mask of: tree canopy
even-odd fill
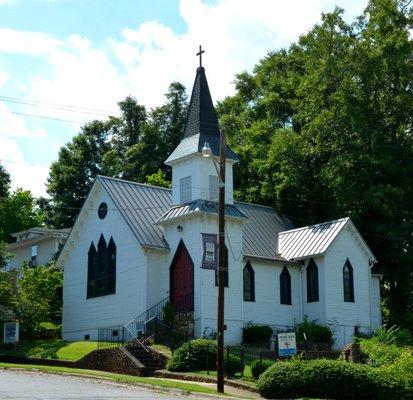
[[[258,63],[252,74],[245,72],[238,75],[236,81],[236,94],[222,101],[218,107],[222,123],[229,135],[229,141],[241,159],[239,168],[235,170],[235,184],[238,198],[275,206],[280,212],[293,217],[300,226],[350,215],[379,260],[378,270],[384,274],[385,301],[390,311],[389,322],[413,328],[413,264],[412,245],[413,217],[413,140],[412,133],[413,97],[411,80],[413,75],[413,42],[410,35],[413,20],[411,9],[392,0],[371,0],[364,14],[350,25],[343,20],[343,10],[337,9],[332,13],[322,15],[322,21],[289,48],[272,52]]]

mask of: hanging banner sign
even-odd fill
[[[296,342],[296,336],[294,332],[291,332],[287,333],[282,333],[278,334],[278,339],[279,355],[282,356],[289,356],[294,355],[297,353]]]
[[[203,249],[203,253],[202,264],[201,268],[206,269],[216,270],[218,265],[217,246],[217,234],[210,234],[202,233]]]
[[[9,343],[18,342],[19,340],[19,323],[17,322],[6,322],[8,323],[4,323],[4,343]]]

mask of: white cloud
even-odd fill
[[[47,137],[46,129],[39,127],[31,131],[27,126],[24,119],[19,116],[13,113],[12,109],[5,105],[4,103],[0,102],[0,137],[27,137],[39,139],[43,139]]]
[[[234,75],[243,70],[250,70],[268,51],[287,46],[320,20],[321,11],[331,11],[336,3],[349,10],[348,15],[352,17],[362,12],[368,0],[291,0],[287,1],[263,0],[221,0],[213,4],[207,4],[199,0],[181,0],[179,10],[187,29],[183,34],[176,34],[172,28],[158,21],[148,21],[137,27],[123,27],[120,38],[108,38],[104,46],[98,46],[89,39],[76,34],[63,38],[58,38],[51,33],[20,31],[6,28],[0,29],[0,53],[16,54],[30,56],[31,60],[40,61],[44,68],[37,68],[27,77],[18,76],[14,77],[20,96],[45,102],[117,111],[116,103],[129,94],[136,96],[139,102],[151,107],[161,104],[169,84],[176,80],[185,84],[190,92],[198,62],[195,54],[200,43],[206,50],[204,61],[213,99],[217,101],[234,92]],[[57,153],[52,142],[55,132],[47,132],[41,128],[41,120],[35,120],[39,129],[28,129],[23,116],[10,115],[11,108],[0,102],[0,139],[8,141],[8,148],[11,152],[10,140],[16,137],[36,137],[43,140],[55,157]],[[103,117],[65,111],[60,109],[27,107],[22,111],[59,118],[81,121]],[[44,169],[26,183],[38,193],[44,182]],[[21,182],[28,170],[13,169],[13,180]],[[7,78],[4,74],[0,74],[0,86]],[[74,135],[79,129],[78,123],[72,125]]]
[[[49,169],[48,166],[34,165],[25,162],[24,160],[23,153],[16,141],[11,139],[2,137],[0,135],[0,162],[10,174],[12,178],[12,189],[22,188],[26,190],[30,190],[35,197],[46,196],[45,187]]]
[[[0,71],[0,88],[4,85],[9,78],[8,74],[7,74],[4,72]]]

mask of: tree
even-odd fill
[[[40,266],[33,268],[29,268],[24,264],[22,274],[14,282],[12,286],[12,293],[10,302],[10,306],[16,318],[21,324],[29,339],[33,338],[36,330],[41,322],[50,321],[59,310],[61,311],[61,300],[57,294],[61,292],[63,281],[63,275],[61,271],[53,266]]]
[[[9,188],[10,190],[10,175],[2,165],[0,165],[0,201],[8,196]]]
[[[53,221],[52,226],[56,228],[63,228],[72,226],[76,216],[80,210],[87,195],[95,179],[98,174],[104,174],[103,156],[108,148],[107,139],[108,131],[111,126],[111,120],[107,123],[99,121],[93,121],[82,127],[81,132],[77,135],[66,145],[61,148],[58,156],[58,160],[52,163],[48,179],[47,187],[47,191],[51,197],[54,211],[54,215],[48,214],[48,218]],[[47,212],[47,206],[44,202],[43,210]]]
[[[226,99],[218,106],[221,122],[229,134],[229,141],[241,158],[239,170],[235,172],[235,182],[242,185],[236,194],[239,198],[274,205],[281,212],[294,218],[301,225],[347,216],[349,213],[379,260],[378,270],[384,273],[385,301],[390,310],[389,321],[413,329],[413,256],[412,252],[413,210],[413,141],[412,132],[413,98],[411,80],[413,69],[411,30],[412,26],[412,13],[406,1],[400,5],[392,0],[371,0],[363,16],[350,25],[345,23],[340,9],[322,16],[322,21],[288,49],[269,53],[255,68],[253,74],[244,73],[237,76],[235,96]]]
[[[23,191],[22,189],[18,189],[1,202],[0,203],[0,242],[4,242],[9,243],[13,241],[13,239],[10,235],[11,233],[31,228],[42,224],[42,221],[35,204],[35,200],[29,191]]]

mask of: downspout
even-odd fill
[[[369,327],[372,332],[373,323],[372,302],[372,295],[371,290],[372,292],[371,281],[371,269],[375,263],[370,261],[369,264],[368,276],[369,290],[369,302],[370,320],[370,325]]]
[[[303,299],[302,290],[302,275],[304,268],[304,266],[301,266],[300,269],[300,322],[303,322],[303,304],[302,297]]]

